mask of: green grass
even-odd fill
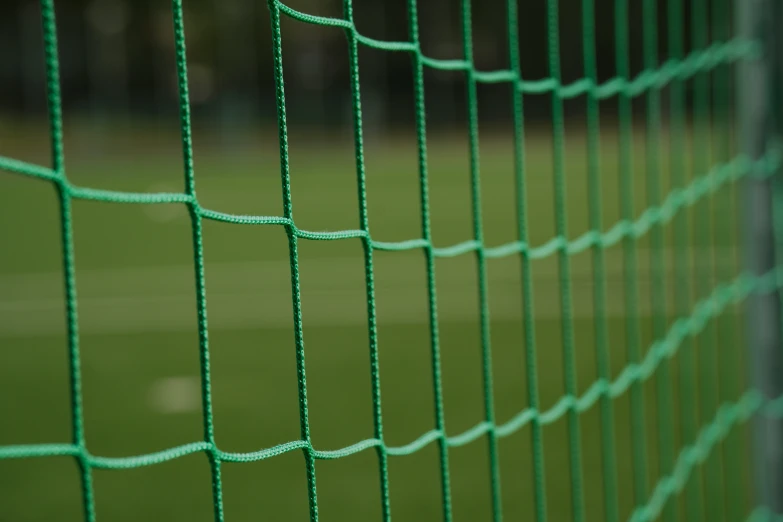
[[[144,206],[75,201],[73,211],[87,448],[94,455],[116,457],[143,454],[202,439],[198,355],[190,227],[184,206]],[[287,244],[283,227],[238,225],[204,221],[204,234],[216,439],[222,451],[251,452],[300,438]],[[0,445],[71,441],[59,230],[55,191],[49,183],[0,171],[0,426]],[[309,407],[313,444],[317,449],[337,449],[373,436],[362,249],[358,238],[330,242],[300,240],[300,259]],[[375,253],[383,418],[386,444],[401,447],[434,428],[424,255],[417,251]],[[470,429],[484,419],[475,255],[470,253],[436,261],[446,425],[450,437]],[[209,466],[201,453],[154,466],[124,471],[93,471],[98,520],[212,520]],[[68,177],[77,185],[128,191],[181,191],[183,186],[177,135],[154,128],[103,143],[98,135],[66,129]],[[203,207],[232,214],[282,214],[276,136],[262,133],[228,151],[215,146],[209,133],[197,131],[195,140],[198,199]],[[353,151],[349,141],[291,133],[291,168],[295,224],[301,229],[320,231],[359,228]],[[368,137],[367,165],[370,231],[376,242],[421,238],[415,140],[406,135],[385,141]],[[495,411],[499,423],[527,408],[519,255],[488,260]],[[308,514],[304,461],[300,450],[258,462],[222,465],[226,520],[307,520]],[[78,520],[82,517],[77,467],[73,458],[0,460],[0,520]],[[466,138],[433,136],[428,153],[434,242],[440,248],[472,239]],[[373,449],[349,457],[316,463],[320,520],[380,520],[378,462]],[[658,414],[671,416],[679,428],[679,403],[697,392],[696,381],[715,377],[707,361],[719,355],[722,399],[739,397],[729,376],[743,365],[736,310],[732,308],[715,322],[724,338],[716,346],[694,343],[701,365],[692,390],[679,389],[678,358],[673,363],[675,410],[657,412],[654,377],[643,384],[648,452],[648,493],[661,477],[657,462]],[[564,394],[557,256],[533,261],[540,407],[550,409]],[[481,166],[486,244],[494,247],[517,240],[511,140],[502,133],[482,134]],[[389,458],[392,514],[395,520],[439,520],[441,511],[437,445],[433,443],[413,455]],[[490,516],[489,471],[486,436],[449,451],[455,520],[487,520]],[[737,273],[736,234],[728,225],[737,219],[733,184],[719,189],[710,211],[703,202],[685,211],[690,218],[706,209],[718,217],[719,240],[692,234],[688,268],[695,276],[710,268],[714,258],[725,279]],[[554,236],[551,143],[545,132],[531,132],[527,140],[526,170],[531,243],[539,246]],[[530,425],[499,441],[504,519],[533,519]],[[596,380],[591,252],[587,250],[572,257],[578,388],[581,394]],[[550,520],[566,520],[571,512],[566,417],[544,428],[547,504]],[[627,366],[622,244],[607,248],[608,325],[613,379]],[[587,520],[604,521],[599,404],[580,415]],[[571,240],[588,231],[586,153],[582,129],[569,127],[567,166],[569,234]],[[633,511],[629,393],[613,400],[621,519]],[[616,137],[609,130],[601,143],[604,230],[620,220]],[[654,340],[651,332],[649,238],[639,240],[639,319],[643,354]],[[643,135],[638,131],[633,151],[637,217],[646,207]],[[4,140],[0,155],[47,163],[45,148],[17,139]],[[668,326],[674,321],[673,224],[665,224]],[[737,458],[744,449],[741,429],[711,459]],[[742,491],[712,491],[709,499],[735,497],[747,511]],[[663,194],[670,190],[665,149],[661,153]],[[715,412],[700,411],[699,426],[708,423]],[[687,443],[677,432],[673,438],[677,452]],[[698,467],[689,480],[703,479]],[[694,300],[708,297],[694,289]]]

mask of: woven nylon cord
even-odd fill
[[[549,78],[535,80],[522,79],[519,47],[518,2],[506,0],[509,69],[481,72],[474,64],[472,6],[470,0],[461,1],[462,57],[446,61],[422,53],[417,0],[407,0],[409,41],[381,41],[363,36],[354,22],[353,0],[343,0],[343,18],[325,18],[302,13],[277,0],[269,0],[281,168],[282,216],[238,215],[202,208],[196,193],[182,0],[172,0],[184,182],[182,193],[129,193],[77,186],[68,179],[65,168],[56,22],[53,0],[41,0],[52,162],[51,168],[0,156],[0,170],[48,181],[57,188],[63,253],[72,430],[71,442],[0,446],[0,460],[71,455],[79,465],[84,519],[96,521],[92,476],[93,469],[128,469],[154,465],[195,453],[205,453],[210,463],[215,521],[224,521],[221,463],[262,461],[291,451],[301,451],[305,463],[310,520],[319,520],[315,460],[343,458],[373,448],[378,457],[382,520],[392,520],[388,465],[389,457],[414,454],[431,444],[437,444],[443,520],[453,520],[448,449],[486,438],[493,521],[504,519],[498,441],[530,426],[535,521],[548,520],[543,427],[566,417],[570,487],[574,521],[586,520],[579,413],[600,405],[604,515],[609,522],[620,520],[613,398],[630,394],[634,509],[630,520],[702,519],[704,506],[711,521],[741,517],[742,502],[729,494],[725,504],[701,501],[700,496],[740,489],[740,440],[731,430],[756,414],[783,416],[783,399],[769,399],[718,369],[731,367],[722,358],[738,357],[731,349],[737,319],[719,317],[753,294],[776,291],[783,286],[783,269],[756,276],[716,263],[718,230],[730,230],[736,207],[737,182],[751,175],[772,176],[782,163],[774,149],[755,162],[733,151],[729,131],[694,132],[692,171],[686,165],[685,83],[693,78],[695,89],[694,120],[698,129],[707,129],[710,117],[729,105],[731,65],[759,53],[756,43],[730,39],[729,0],[716,0],[708,12],[706,0],[692,0],[692,52],[684,53],[684,0],[666,2],[668,60],[658,59],[657,2],[644,0],[644,71],[632,78],[629,61],[629,17],[627,0],[615,0],[616,77],[600,83],[597,76],[594,0],[582,0],[584,78],[567,85],[560,82],[560,8],[556,0],[547,1]],[[149,454],[110,458],[90,454],[85,441],[71,204],[75,199],[117,204],[185,204],[191,222],[200,361],[203,440]],[[284,227],[288,238],[300,422],[300,439],[249,453],[223,452],[215,442],[211,389],[202,221],[208,220],[244,225]],[[359,221],[359,229],[326,232],[303,230],[295,225],[289,159],[281,17],[344,30],[348,42]],[[317,449],[311,444],[298,249],[299,240],[333,241],[352,238],[362,240],[372,398],[373,437],[336,450]],[[412,61],[422,236],[405,241],[383,242],[373,237],[369,222],[360,81],[359,46],[409,54]],[[384,440],[373,256],[375,251],[421,250],[425,259],[435,427],[408,444],[390,447]],[[424,77],[425,68],[465,73],[473,239],[437,248],[432,239]],[[448,434],[445,423],[436,284],[435,259],[470,254],[476,257],[484,420],[462,433]],[[517,241],[495,246],[485,245],[482,219],[478,84],[501,83],[511,85]],[[528,407],[502,423],[495,419],[487,259],[520,257]],[[530,245],[523,96],[546,93],[552,100],[555,236],[542,245]],[[532,261],[546,258],[558,262],[565,394],[549,409],[540,409]],[[573,239],[567,234],[567,170],[564,100],[586,96],[589,231]],[[570,257],[591,250],[597,379],[580,394],[577,386]],[[619,128],[620,220],[606,228],[602,217],[599,101],[616,97]],[[612,378],[607,315],[605,249],[618,245],[624,253],[627,367]],[[645,96],[647,207],[637,215],[632,158],[632,98]],[[652,341],[643,348],[640,331],[637,240],[650,235]],[[711,249],[710,269],[688,275],[691,209],[696,222],[695,234]],[[667,309],[664,281],[665,266],[664,225],[674,224],[674,297],[672,310]],[[654,429],[646,414],[642,384],[655,376],[658,411]],[[648,439],[653,432],[658,440],[658,481],[649,485]],[[675,427],[671,362],[678,357],[680,432]],[[661,118],[665,110],[670,115],[669,156],[662,154]],[[670,190],[662,195],[661,172],[664,160],[669,162]],[[773,515],[759,507],[748,520],[772,520]],[[676,494],[685,491],[684,512],[677,509]],[[667,108],[661,101],[661,88],[671,89]],[[691,292],[690,280],[696,281],[696,300]],[[721,214],[713,210],[717,205],[731,210]],[[700,334],[698,354],[693,338]]]

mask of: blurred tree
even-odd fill
[[[156,115],[176,111],[173,40],[169,3],[158,0],[71,0],[57,2],[64,101],[67,111],[100,106],[100,111]],[[189,0],[185,1],[189,60],[197,113],[220,113],[225,129],[241,121],[274,120],[274,109],[264,102],[274,97],[270,43],[269,14],[264,2],[249,0]],[[316,118],[320,123],[346,121],[342,108],[350,100],[346,42],[342,29],[317,27],[283,17],[283,40],[287,87],[309,93],[306,110],[291,111],[290,118]],[[3,114],[46,110],[39,97],[43,73],[37,0],[9,0],[0,4],[0,108]],[[384,57],[376,50],[370,60],[361,59],[363,99],[367,104],[366,111],[373,121],[395,121],[395,107],[412,105],[410,61]],[[422,51],[429,56],[446,59],[462,58],[460,0],[419,0],[419,14]],[[495,70],[508,68],[506,4],[500,0],[474,0],[472,18],[475,63],[479,70]],[[520,2],[519,15],[520,52],[523,76],[529,80],[549,77],[546,8],[545,0]],[[407,13],[400,0],[354,0],[355,19],[359,32],[378,39],[407,39]],[[582,77],[581,26],[581,0],[560,0],[560,61],[564,82],[574,81]],[[596,36],[600,79],[605,80],[614,75],[614,0],[596,0]],[[465,81],[457,74],[434,75],[439,84],[437,104],[431,107],[433,123],[451,124],[456,112],[452,108]],[[632,71],[639,72],[642,67],[642,14],[637,2],[629,1]],[[343,17],[341,0],[287,0],[290,7],[317,16]],[[666,0],[659,0],[660,53],[665,58]],[[526,112],[527,117],[537,117],[536,110]],[[549,111],[542,109],[538,115],[546,117]]]

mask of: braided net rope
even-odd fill
[[[729,274],[715,287],[709,274],[699,280],[707,297],[693,304],[684,291],[676,297],[678,319],[666,327],[663,288],[663,224],[674,222],[677,238],[675,266],[677,281],[687,280],[685,250],[689,235],[682,211],[749,176],[770,177],[782,162],[775,150],[755,160],[740,155],[709,166],[701,153],[694,158],[694,175],[686,182],[684,175],[685,81],[694,79],[696,118],[704,117],[708,110],[709,73],[728,83],[729,64],[752,58],[759,50],[756,42],[730,38],[727,1],[716,1],[711,45],[705,0],[693,0],[694,52],[684,55],[682,0],[669,0],[669,59],[658,60],[655,20],[658,1],[643,1],[645,70],[633,78],[629,76],[628,9],[625,0],[616,0],[617,77],[602,83],[597,82],[593,0],[583,0],[585,78],[570,84],[561,83],[557,1],[548,1],[550,78],[533,81],[521,77],[516,1],[507,1],[509,69],[483,72],[474,67],[470,0],[461,0],[463,58],[445,61],[425,56],[420,49],[417,0],[408,0],[409,41],[379,41],[362,35],[354,23],[352,0],[344,0],[344,18],[324,18],[299,12],[276,0],[269,0],[273,42],[284,212],[282,216],[235,215],[202,208],[197,197],[193,157],[182,0],[172,0],[185,186],[183,193],[131,193],[81,187],[70,182],[65,171],[55,12],[52,0],[41,0],[45,45],[52,166],[44,167],[0,156],[0,170],[46,180],[55,186],[59,195],[69,352],[73,438],[70,443],[0,446],[0,460],[68,455],[75,458],[80,468],[85,520],[95,520],[92,469],[124,469],[148,466],[200,452],[208,457],[211,467],[215,520],[223,521],[221,462],[253,462],[297,450],[305,455],[310,519],[318,520],[315,460],[340,458],[371,449],[378,453],[383,520],[391,520],[392,508],[389,498],[388,456],[410,455],[433,443],[439,448],[443,519],[452,520],[448,450],[486,436],[490,460],[493,518],[502,519],[501,490],[497,441],[531,425],[536,521],[547,519],[541,427],[566,416],[568,425],[570,478],[575,521],[584,520],[579,414],[597,404],[601,407],[605,506],[606,520],[619,520],[613,434],[612,399],[630,392],[632,405],[635,506],[631,521],[652,520],[671,509],[674,495],[698,486],[688,479],[735,426],[758,414],[783,416],[783,400],[765,398],[757,389],[738,390],[736,400],[719,405],[707,378],[701,396],[717,413],[707,425],[695,426],[694,404],[682,404],[684,435],[691,443],[678,451],[662,443],[659,457],[662,474],[651,490],[646,484],[645,423],[640,384],[656,377],[659,403],[671,406],[669,359],[681,355],[683,384],[697,369],[688,341],[702,331],[717,343],[709,323],[727,309],[754,294],[777,291],[783,281],[783,269],[763,274]],[[200,357],[203,440],[151,454],[113,458],[91,455],[84,440],[77,306],[71,210],[73,199],[120,204],[185,204],[191,217]],[[280,226],[288,233],[301,432],[300,439],[246,454],[221,451],[214,438],[202,230],[203,219],[243,225]],[[350,64],[360,229],[329,232],[298,229],[293,216],[280,22],[283,15],[305,23],[342,28],[348,38]],[[320,450],[311,445],[297,247],[299,240],[339,240],[358,237],[363,242],[371,369],[374,437],[337,450]],[[359,82],[358,46],[409,54],[413,61],[422,237],[400,242],[384,242],[373,239],[368,221]],[[384,442],[374,284],[373,251],[421,250],[426,258],[436,427],[405,446],[391,447]],[[430,221],[423,68],[463,72],[467,80],[467,92],[473,227],[473,240],[446,247],[433,246]],[[435,286],[435,258],[475,254],[478,272],[485,420],[461,434],[445,433]],[[493,247],[484,244],[481,216],[477,89],[478,83],[506,83],[514,86],[513,111],[519,240]],[[529,407],[502,424],[494,416],[486,259],[521,256]],[[556,236],[538,247],[529,244],[523,159],[524,125],[522,95],[550,92],[552,103]],[[557,256],[559,270],[566,394],[549,409],[541,410],[538,403],[531,260]],[[590,232],[570,239],[566,227],[564,123],[563,100],[583,96],[587,99]],[[660,154],[648,154],[648,206],[636,217],[631,176],[631,99],[645,95],[647,107],[647,146],[659,152],[661,88],[670,87],[674,146],[671,152],[673,189],[663,197],[660,193]],[[599,379],[577,395],[569,257],[590,249],[593,253],[595,288],[594,302]],[[620,244],[625,252],[629,365],[611,379],[607,341],[604,249]],[[620,138],[622,219],[607,228],[601,216],[598,101],[617,97]],[[635,275],[637,239],[649,235],[651,240],[652,300],[654,341],[645,352],[640,348]],[[689,519],[700,520],[704,514],[696,491],[687,491]],[[662,414],[655,428],[664,442],[674,429],[671,419]],[[770,519],[773,515],[760,507],[749,516],[752,521]],[[708,214],[695,217],[709,235]],[[710,480],[721,480],[717,473],[709,473]],[[716,89],[715,98],[729,94]]]

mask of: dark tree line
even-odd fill
[[[152,116],[175,110],[174,58],[170,6],[167,0],[56,0],[63,94],[66,108],[73,111],[125,112]],[[258,0],[186,0],[186,26],[194,108],[198,114],[216,115],[232,121],[274,118],[274,93],[269,12],[266,2]],[[324,122],[344,120],[350,98],[350,79],[346,38],[343,29],[315,26],[284,18],[282,30],[286,85],[291,100],[289,116],[303,121]],[[38,112],[45,108],[42,49],[39,11],[35,0],[0,1],[0,109],[5,114]],[[380,51],[362,46],[359,55],[362,93],[368,115],[386,123],[411,118],[413,103],[411,55],[403,52]],[[669,58],[669,10],[674,6],[682,7],[684,52],[694,51],[690,0],[656,0],[657,20],[645,20],[642,0],[627,0],[628,58],[632,76],[645,69],[644,38],[651,31],[656,32],[659,63]],[[464,57],[460,0],[419,0],[419,27],[422,53],[432,58],[457,59]],[[472,36],[476,69],[487,70],[509,69],[508,19],[504,0],[472,0]],[[551,77],[547,9],[546,0],[518,1],[519,53],[523,78],[533,80]],[[383,40],[409,40],[407,2],[400,0],[353,0],[355,24],[361,34]],[[559,0],[559,70],[564,83],[584,78],[582,0]],[[465,76],[461,73],[427,69],[425,76],[429,113],[434,122],[450,123],[464,114]],[[595,23],[593,27],[599,82],[617,75],[617,33],[616,0],[595,0]],[[480,110],[485,117],[506,118],[510,109],[509,84],[479,86]],[[342,18],[342,0],[288,0],[287,5],[307,13]],[[708,20],[699,21],[710,29],[716,21],[726,25],[718,30],[728,35],[732,11],[731,0],[710,0]],[[549,108],[549,96],[525,96],[528,117],[547,116]],[[721,34],[710,32],[709,41],[722,40]],[[566,108],[578,108],[580,101],[569,102]]]

